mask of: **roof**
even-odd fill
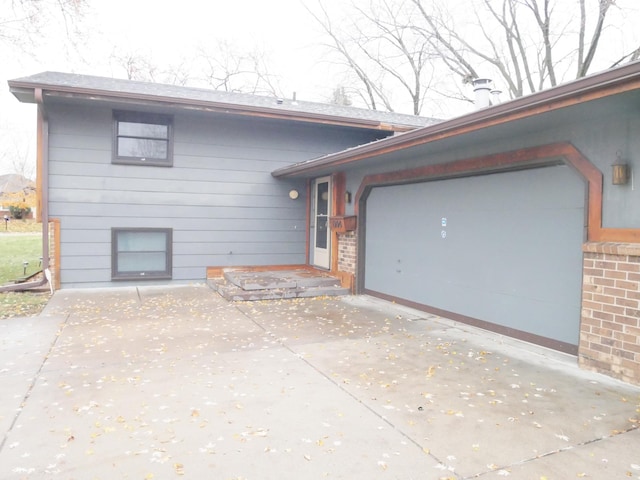
[[[7,193],[11,193],[23,191],[35,188],[35,183],[27,178],[21,175],[17,174],[6,174],[4,175],[0,175],[0,195]]]
[[[490,141],[497,137],[496,130],[500,129],[502,137],[509,135],[513,136],[530,131],[532,126],[551,128],[584,115],[602,115],[630,108],[638,110],[640,106],[640,60],[625,65],[573,81],[539,92],[475,111],[459,117],[328,155],[284,167],[272,172],[273,177],[299,177],[319,175],[349,167],[362,166],[375,162],[393,161],[399,155],[428,155],[432,151],[453,147],[452,141],[460,143],[461,139]],[[576,107],[583,107],[592,103],[595,109],[589,111]]]
[[[162,104],[170,104],[174,106],[233,114],[279,118],[300,121],[395,131],[407,131],[437,122],[438,119],[350,107],[331,104],[292,100],[274,97],[181,86],[58,72],[43,72],[37,74],[7,81],[12,93],[22,102],[35,103],[35,89],[42,89],[44,97],[66,97],[83,98],[95,100],[105,99]]]

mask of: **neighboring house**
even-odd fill
[[[635,63],[438,123],[424,119],[287,101],[90,77],[47,73],[10,81],[11,91],[22,101],[39,103],[40,151],[41,191],[49,216],[60,223],[59,261],[62,286],[115,285],[143,279],[204,280],[206,267],[307,264],[332,271],[355,290],[402,303],[579,356],[582,365],[640,385],[640,193],[633,183],[640,162],[640,63]],[[413,130],[420,120],[431,124]]]
[[[35,182],[19,174],[6,174],[4,175],[0,175],[0,216],[10,215],[9,203],[15,202],[15,194],[22,193],[25,199],[35,191]],[[31,211],[27,217],[32,218],[33,214]]]

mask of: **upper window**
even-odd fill
[[[114,118],[113,163],[161,166],[172,166],[173,161],[172,142],[172,117],[167,115],[127,112],[114,112]]]

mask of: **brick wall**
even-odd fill
[[[624,381],[640,385],[640,244],[587,243],[583,246],[584,256],[582,314],[579,351],[579,361],[582,367],[610,375]]]
[[[357,236],[355,231],[351,231],[344,233],[338,234],[338,269],[339,271],[355,275],[356,271],[357,255]]]

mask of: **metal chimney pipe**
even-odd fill
[[[484,78],[477,78],[479,79],[474,79],[472,83],[474,88],[475,98],[475,105],[477,109],[488,107],[491,105],[490,95],[492,80]]]
[[[497,89],[493,89],[495,90],[491,90],[490,95],[491,93],[491,104],[493,105],[497,105],[501,103],[500,94],[501,96],[502,91]]]

